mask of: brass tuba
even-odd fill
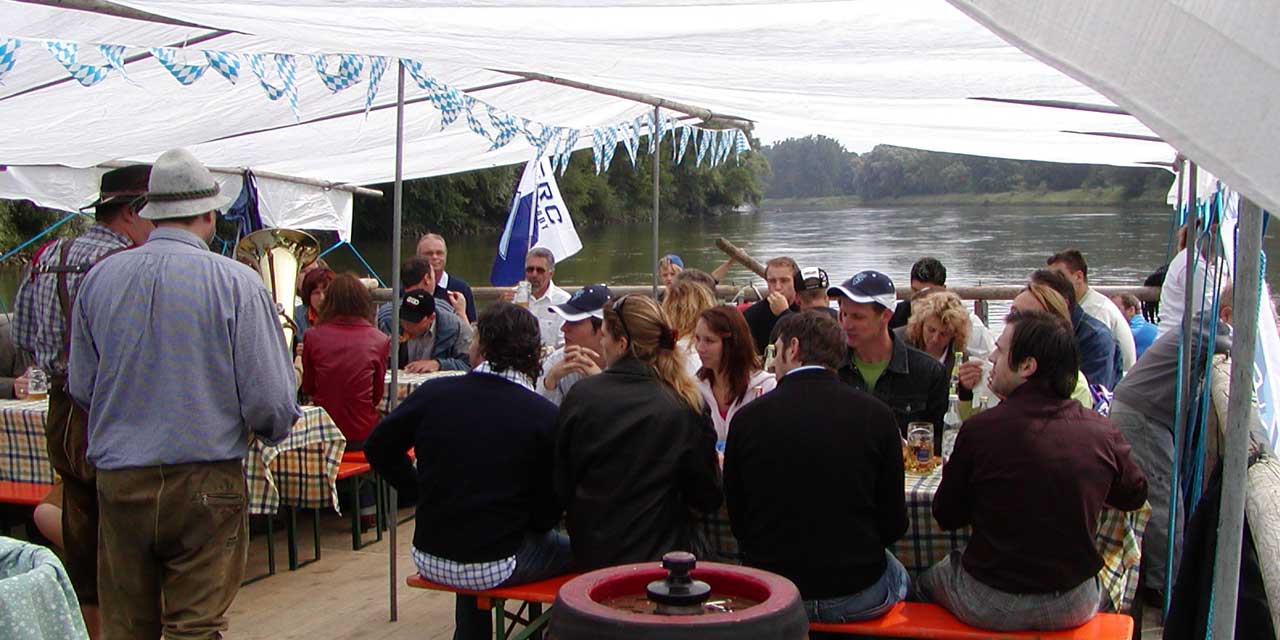
[[[277,306],[287,349],[291,347],[297,326],[293,316],[295,294],[301,269],[315,260],[319,252],[319,242],[312,236],[304,231],[271,228],[256,231],[242,238],[236,246],[236,258],[256,267]]]

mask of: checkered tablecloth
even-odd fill
[[[400,370],[397,381],[397,392],[395,396],[397,404],[424,383],[434,379],[463,375],[467,373],[466,371],[442,371],[431,373],[408,373]],[[389,392],[384,394],[384,398],[381,409],[384,414],[391,411],[392,396]],[[385,382],[389,391],[391,378],[389,371],[385,377]]]
[[[321,407],[303,406],[303,415],[285,440],[273,447],[255,439],[244,463],[250,503],[250,513],[255,515],[274,514],[281,503],[307,508],[338,507],[338,499],[335,484],[338,467],[346,445],[346,440],[326,412]],[[30,401],[2,400],[0,404],[0,481],[53,483],[54,471],[48,459],[45,430],[48,400]]]
[[[0,400],[0,481],[53,484],[56,474],[48,460],[45,430],[45,424],[48,411],[48,400],[34,401]]]
[[[339,502],[336,486],[337,473],[346,445],[346,439],[323,408],[309,405],[301,407],[303,414],[285,439],[275,446],[270,446],[255,438],[244,463],[250,498],[250,513],[256,515],[274,514],[281,503],[302,508],[325,508],[330,506],[339,511]]]

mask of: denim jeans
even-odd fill
[[[879,580],[861,591],[852,594],[825,599],[805,600],[804,605],[808,619],[812,622],[839,623],[871,619],[884,615],[896,604],[906,598],[910,584],[910,578],[904,566],[894,555],[886,550],[886,568]],[[811,640],[828,636],[813,631],[810,635]]]
[[[572,559],[568,537],[554,529],[544,533],[526,533],[525,538],[516,554],[515,570],[500,586],[515,585],[543,580],[568,573],[572,567]],[[493,619],[488,611],[478,609],[475,596],[457,595],[456,599],[454,640],[487,640],[493,637]]]

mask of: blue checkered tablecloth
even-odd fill
[[[397,404],[424,383],[431,380],[446,377],[465,375],[467,371],[442,371],[430,373],[408,373],[400,370],[397,381],[397,392],[395,396]],[[388,392],[384,394],[384,399],[380,410],[385,414],[391,412],[392,395]],[[389,371],[384,379],[389,392],[391,379]]]
[[[339,464],[346,445],[346,440],[326,412],[320,407],[304,405],[302,418],[294,425],[288,437],[276,446],[268,446],[255,438],[244,462],[251,515],[274,514],[281,503],[306,508],[338,507],[338,498],[335,484]],[[54,483],[55,474],[47,455],[45,424],[48,408],[47,400],[30,401],[0,400],[0,481]]]

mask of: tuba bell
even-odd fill
[[[290,350],[297,326],[293,317],[295,293],[301,269],[315,260],[319,252],[319,243],[314,237],[303,231],[271,228],[258,230],[243,237],[236,245],[236,258],[256,267],[273,299],[276,303],[286,346]]]

